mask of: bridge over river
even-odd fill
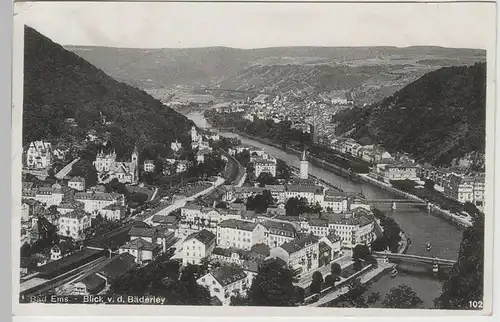
[[[452,266],[457,262],[454,260],[446,259],[434,257],[422,256],[406,254],[389,253],[383,252],[373,252],[374,255],[378,257],[384,257],[390,260],[396,260],[403,261],[416,262],[428,264],[436,264],[442,266]]]

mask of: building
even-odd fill
[[[137,147],[136,145],[132,154],[130,162],[120,162],[116,161],[116,152],[104,153],[102,150],[97,154],[96,159],[93,164],[98,173],[98,179],[100,183],[106,183],[115,178],[120,182],[125,183],[137,183],[139,178],[139,165],[138,163],[139,155]]]
[[[324,236],[319,239],[319,267],[327,265],[333,260],[341,255],[342,255],[342,240],[334,231],[329,234]]]
[[[198,279],[197,282],[199,285],[208,287],[210,291],[210,297],[215,296],[221,301],[223,305],[229,305],[231,296],[238,292],[244,296],[251,285],[248,285],[247,275],[242,269],[229,266],[221,266]]]
[[[30,206],[26,203],[22,203],[21,208],[21,221],[25,221],[29,220],[30,212]]]
[[[265,220],[262,224],[267,230],[267,237],[265,243],[270,247],[276,247],[286,242],[288,242],[297,238],[298,234],[295,227],[291,223],[282,221],[270,220]]]
[[[272,175],[274,178],[276,175],[276,163],[272,161],[264,159],[258,159],[254,161],[255,173],[255,177],[258,178],[261,173],[268,173]]]
[[[313,185],[298,183],[294,183],[285,185],[285,199],[287,200],[291,198],[305,198],[311,204],[319,203],[320,205],[323,204],[324,198],[324,188],[321,186]]]
[[[485,179],[484,175],[472,176],[466,177],[455,174],[451,174],[447,183],[444,187],[444,193],[447,197],[458,201],[462,203],[470,202],[479,207],[483,207],[485,198]]]
[[[325,191],[323,202],[321,205],[327,212],[340,213],[347,211],[349,208],[348,195],[344,192],[338,191],[331,189]]]
[[[22,190],[22,198],[28,199],[32,199],[36,200],[45,205],[47,208],[53,205],[57,206],[62,202],[64,194],[61,189],[57,189],[50,187],[40,187],[38,188],[34,188],[30,190]]]
[[[384,182],[388,183],[392,180],[418,180],[417,171],[417,166],[414,164],[389,164],[382,167],[378,168],[377,179]]]
[[[335,231],[336,233],[341,239],[343,247],[352,248],[358,244],[363,244],[367,245],[375,239],[374,228],[374,218],[370,211],[362,208],[357,208],[351,212],[353,213],[337,214],[324,214],[323,217],[329,221],[328,227],[330,231]]]
[[[190,235],[185,239],[183,243],[182,254],[182,259],[183,265],[192,264],[200,264],[200,260],[205,257],[211,254],[215,247],[216,240],[216,236],[211,232],[205,229]]]
[[[145,160],[143,166],[144,172],[153,172],[155,169],[154,161],[152,160]]]
[[[84,204],[81,202],[73,200],[66,200],[57,206],[57,211],[62,214],[65,214],[74,211],[78,209],[84,210]]]
[[[286,262],[289,267],[293,270],[295,274],[303,274],[318,268],[319,250],[319,238],[309,234],[308,236],[285,243],[278,247],[271,249],[271,257],[276,257],[281,259]]]
[[[308,167],[308,163],[305,150],[303,150],[303,151],[300,163],[300,178],[304,180],[307,179],[308,179],[308,171],[309,171]]]
[[[136,263],[144,263],[153,260],[161,252],[162,248],[160,244],[150,242],[144,239],[139,237],[132,240],[119,248],[119,254],[128,253],[134,256]]]
[[[79,192],[75,193],[74,200],[84,203],[84,210],[89,213],[93,214],[97,214],[102,213],[102,209],[110,205],[115,204],[124,206],[125,204],[124,196],[122,194],[114,193],[97,193]]]
[[[51,256],[50,255],[51,260],[58,260],[70,254],[75,250],[73,244],[68,242],[64,242],[57,244],[52,247],[50,252]]]
[[[61,236],[70,237],[76,241],[80,240],[84,238],[84,230],[91,227],[91,220],[90,215],[81,209],[76,210],[65,214],[61,214],[58,221],[58,234]]]
[[[176,140],[176,141],[171,143],[171,150],[175,151],[173,152],[177,152],[182,148],[182,144]]]
[[[93,274],[88,275],[78,281],[74,284],[73,295],[96,295],[104,289],[106,285],[106,281],[102,278],[97,275],[98,274],[93,273]]]
[[[241,265],[246,261],[250,259],[250,255],[251,251],[249,250],[245,250],[233,247],[227,248],[216,247],[212,252],[210,259],[214,261],[217,261],[221,263]]]
[[[85,179],[81,177],[77,176],[75,177],[74,177],[68,181],[68,187],[78,191],[85,191]]]
[[[27,150],[26,155],[26,166],[31,169],[45,169],[51,166],[52,158],[52,148],[51,143],[46,142],[42,141],[37,141],[31,142]]]
[[[97,271],[76,282],[72,293],[74,295],[86,295],[97,294],[103,290],[105,290],[113,280],[122,275],[131,269],[136,266],[135,259],[133,256],[127,253],[123,253],[110,259]]]
[[[236,247],[241,249],[250,250],[253,245],[267,242],[268,232],[266,228],[262,225],[254,222],[235,219],[228,219],[219,223],[217,227],[217,245],[225,248]]]
[[[114,203],[107,206],[106,206],[100,210],[100,214],[105,218],[109,220],[116,221],[120,220],[125,218],[127,210],[126,206],[118,203]]]

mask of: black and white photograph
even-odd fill
[[[13,296],[19,315],[33,308],[83,315],[125,307],[128,316],[148,311],[164,316],[184,307],[188,314],[211,312],[239,312],[250,307],[282,309],[283,314],[363,314],[404,312],[408,315],[444,314],[491,315],[493,283],[493,201],[495,81],[495,3],[286,3],[78,2],[21,2],[14,5],[12,220]]]

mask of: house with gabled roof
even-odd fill
[[[141,263],[148,262],[154,259],[158,255],[159,255],[162,249],[161,245],[154,243],[148,241],[144,239],[139,237],[134,239],[122,246],[118,250],[119,254],[128,253],[134,256],[137,263]]]
[[[276,257],[281,259],[286,262],[289,267],[297,274],[307,273],[318,268],[319,248],[319,238],[311,234],[301,238],[285,243],[278,247],[272,248],[270,257]]]
[[[221,301],[223,305],[229,305],[231,296],[238,292],[244,296],[251,285],[248,285],[247,275],[243,269],[231,266],[221,266],[198,279],[197,282],[199,285],[208,287],[210,291],[210,296],[215,296]]]
[[[184,240],[182,250],[183,265],[192,264],[199,264],[201,259],[211,254],[215,247],[216,241],[216,236],[211,232],[205,229],[191,234]]]
[[[61,243],[54,245],[51,249],[51,260],[58,260],[74,252],[75,249],[73,244],[68,242],[61,242]]]

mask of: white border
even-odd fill
[[[20,242],[18,237],[20,228],[21,178],[22,108],[23,92],[24,23],[21,15],[14,18],[13,78],[12,133],[12,171],[11,175],[12,199],[12,233],[13,239],[12,248],[13,298],[12,302],[14,315],[19,316],[86,316],[93,315],[104,316],[182,316],[214,317],[218,316],[289,317],[315,317],[338,316],[352,317],[411,316],[467,316],[490,315],[492,310],[493,278],[493,227],[494,199],[493,180],[494,176],[495,118],[495,79],[496,55],[494,39],[488,47],[487,56],[487,87],[486,158],[486,215],[485,235],[485,256],[484,309],[480,311],[415,310],[373,309],[311,308],[304,307],[292,308],[252,307],[195,307],[173,306],[162,307],[158,306],[95,305],[69,304],[64,305],[48,304],[18,304],[19,282],[19,263],[20,257],[19,250]]]

